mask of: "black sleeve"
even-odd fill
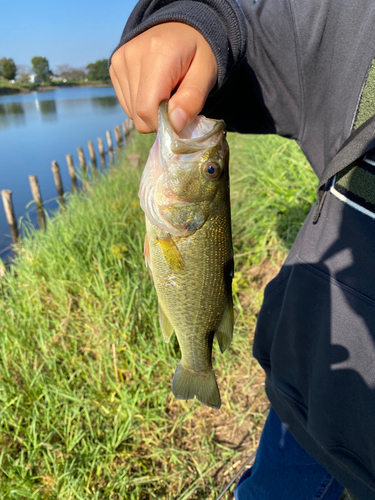
[[[152,26],[169,21],[179,21],[193,26],[204,36],[212,48],[218,64],[218,82],[209,97],[203,111],[206,116],[224,119],[229,130],[245,133],[276,133],[296,140],[319,176],[325,165],[331,160],[350,133],[361,93],[371,62],[375,55],[375,38],[372,33],[375,17],[375,1],[363,0],[359,3],[351,0],[256,0],[207,0],[141,0],[136,6],[127,23],[117,48]]]
[[[271,4],[275,20],[271,32],[266,33],[266,47],[262,47],[262,34],[256,31],[261,24],[255,20],[260,17],[258,5],[246,0],[247,6],[243,11],[235,0],[176,0],[140,0],[128,20],[116,50],[126,42],[153,26],[164,22],[175,21],[183,22],[190,25],[199,31],[209,43],[215,55],[218,67],[218,81],[202,112],[211,117],[224,118],[229,130],[245,133],[277,133],[289,137],[296,137],[298,132],[298,113],[299,89],[295,76],[297,70],[292,23],[286,0],[280,2],[270,1],[262,3]],[[266,79],[259,80],[254,63],[257,58],[264,60]],[[285,65],[279,53],[281,43],[278,34],[283,33],[283,49],[289,64]],[[265,104],[264,91],[269,102]],[[281,114],[276,111],[285,108]]]
[[[239,0],[246,20],[248,37],[246,61],[254,73],[260,96],[255,101],[259,104],[263,100],[264,106],[271,116],[276,133],[296,139],[319,178],[325,167],[333,158],[352,131],[365,82],[375,55],[375,38],[372,33],[375,20],[375,2],[371,0],[356,2],[345,0],[259,0],[254,5],[247,0]],[[368,116],[375,114],[375,97],[372,103],[366,103]],[[251,114],[251,103],[247,103],[247,108],[237,106],[241,113]],[[233,101],[235,95],[228,98]]]
[[[278,28],[289,34],[283,42],[290,62],[287,67],[277,61],[275,53],[267,54],[264,48],[256,48],[259,34],[253,33],[254,23],[249,22],[257,17],[253,11],[256,3],[244,12],[235,0],[176,0],[140,0],[128,20],[116,50],[126,42],[155,25],[170,21],[178,21],[186,23],[198,30],[209,43],[215,55],[218,67],[218,81],[202,112],[211,117],[223,118],[229,130],[245,133],[276,133],[295,138],[298,127],[295,108],[298,100],[298,85],[294,85],[294,77],[292,73],[296,71],[295,54],[292,25],[290,21],[288,11],[285,12],[285,2],[281,2],[279,11],[283,11]],[[263,81],[264,90],[249,58],[250,54],[267,59],[269,81]],[[280,109],[283,105],[291,111],[284,111],[282,123],[275,123],[274,110],[269,109],[263,97],[265,89],[270,98]],[[266,36],[272,45],[273,52],[279,51],[280,43],[277,36],[277,26]],[[289,82],[285,81],[284,75],[288,76]]]
[[[240,4],[246,25],[247,43],[245,56],[237,67],[232,70],[223,88],[219,88],[218,92],[210,96],[204,110],[210,116],[225,119],[229,129],[243,133],[276,133],[285,137],[298,139],[301,125],[301,111],[302,89],[299,71],[299,64],[293,16],[289,4],[289,0],[259,0],[255,3],[247,0],[241,0]]]
[[[222,87],[228,77],[244,56],[246,47],[247,31],[242,13],[235,0],[207,0],[203,1],[187,0],[139,0],[128,20],[116,50],[125,43],[153,26],[166,22],[182,22],[191,26],[199,31],[206,39],[212,48],[218,64],[218,86]]]

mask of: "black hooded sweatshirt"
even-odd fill
[[[313,209],[304,224],[278,276],[267,285],[263,305],[259,315],[253,349],[254,355],[266,372],[266,390],[272,406],[300,444],[335,477],[361,500],[375,500],[375,219],[352,206],[329,191],[317,224],[313,223]],[[214,0],[193,1],[141,0],[136,6],[127,23],[117,48],[154,25],[170,21],[183,22],[197,29],[208,41],[217,60],[218,80],[202,112],[208,117],[224,119],[229,130],[244,133],[274,133],[296,140],[319,178],[355,127],[375,112],[375,95],[362,99],[375,53],[375,2],[371,0],[259,0],[255,3],[251,0]]]

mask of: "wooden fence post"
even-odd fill
[[[129,119],[128,119],[124,121],[123,124],[124,131],[125,141],[127,141],[130,129],[129,131]]]
[[[104,146],[102,138],[97,138],[98,148],[100,155],[101,168],[104,169],[105,169],[105,153]]]
[[[106,132],[106,135],[107,143],[109,150],[113,150],[113,145],[111,133],[108,129]]]
[[[3,278],[6,274],[7,271],[5,265],[1,259],[0,260],[0,278]]]
[[[14,244],[16,244],[19,238],[19,234],[13,205],[12,200],[12,190],[3,189],[1,192],[2,199],[7,220],[10,228],[12,239]]]
[[[92,169],[95,170],[97,169],[97,164],[95,151],[94,146],[92,141],[88,141],[88,144],[89,154],[92,166]]]
[[[124,133],[125,137],[125,141],[128,141],[130,137],[129,137],[131,133],[134,129],[134,121],[130,119],[127,119],[123,124]]]
[[[59,203],[63,206],[65,206],[65,203],[64,194],[61,176],[60,169],[58,164],[56,161],[52,161],[51,171],[53,172],[54,182],[57,190]]]
[[[46,223],[42,200],[39,186],[37,178],[35,175],[29,175],[29,181],[34,201],[35,201],[37,212],[38,220],[38,224],[40,229],[45,229],[46,227]]]
[[[139,154],[135,154],[133,155],[128,155],[127,158],[131,165],[138,166],[136,167],[140,166],[140,156]]]
[[[103,139],[101,138],[97,138],[98,148],[100,155],[105,155],[104,145],[103,143]]]
[[[113,163],[113,146],[111,133],[110,131],[106,131],[106,135],[107,143],[109,149],[108,153],[109,153],[110,162]]]
[[[72,189],[77,190],[77,182],[75,170],[74,165],[73,158],[71,154],[67,154],[66,157],[66,159],[68,167],[69,174],[71,179]]]
[[[78,156],[79,160],[80,166],[84,174],[86,174],[87,170],[87,166],[84,154],[83,149],[82,147],[77,147]]]
[[[134,129],[134,121],[130,119],[128,119],[127,122],[127,135],[129,136]]]
[[[121,127],[118,125],[114,127],[114,133],[117,144],[118,149],[122,148],[123,144],[123,140],[122,136]]]

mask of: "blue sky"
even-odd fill
[[[33,56],[43,56],[48,59],[52,70],[58,65],[69,64],[74,67],[82,67],[91,62],[108,57],[118,42],[126,22],[137,0],[14,0],[1,3],[0,57],[10,57],[18,64],[24,64],[31,65],[30,61]]]

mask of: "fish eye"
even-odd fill
[[[203,172],[206,177],[210,179],[215,179],[219,177],[221,173],[221,169],[219,165],[217,163],[213,162],[208,162],[203,165]]]

